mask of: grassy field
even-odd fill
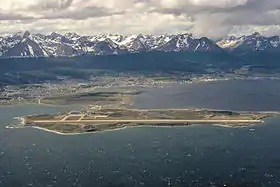
[[[107,105],[114,104],[119,105],[121,101],[125,104],[131,104],[133,95],[136,95],[140,93],[140,92],[134,90],[118,89],[97,89],[94,91],[86,93],[82,93],[73,95],[57,97],[50,97],[42,99],[41,98],[41,103],[47,104],[60,105],[70,105],[74,104],[81,105]]]

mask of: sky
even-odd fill
[[[84,35],[91,35],[103,33],[130,34],[136,34],[140,33],[145,34],[182,33],[192,33],[196,36],[206,36],[214,39],[223,37],[229,35],[234,35],[249,34],[253,32],[259,32],[264,35],[280,35],[280,0],[1,0],[0,13],[0,33],[6,33],[22,31],[28,31],[40,33],[59,32],[63,33],[68,32],[75,32]]]

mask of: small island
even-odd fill
[[[95,106],[86,110],[50,115],[34,115],[23,117],[23,125],[27,127],[32,127],[63,134],[70,134],[92,132],[97,132],[118,129],[127,127],[146,126],[189,126],[195,124],[216,124],[231,127],[239,127],[262,123],[265,118],[278,115],[278,113],[268,112],[259,113],[257,112],[243,112],[221,111],[198,109],[153,109],[145,110],[125,108],[103,108],[100,106]]]
[[[142,89],[96,89],[89,92],[65,96],[43,98],[40,100],[41,104],[68,105],[79,105],[83,106],[83,109],[76,111],[69,111],[64,113],[40,115],[30,115],[19,118],[22,122],[20,126],[37,128],[48,131],[61,134],[77,134],[91,132],[97,132],[120,129],[128,127],[149,126],[163,127],[184,126],[188,126],[196,124],[211,124],[229,127],[246,127],[252,125],[263,123],[264,119],[269,117],[278,116],[280,113],[276,112],[240,112],[216,110],[204,109],[183,109],[179,108],[161,109],[135,109],[133,103],[133,97],[141,93]]]

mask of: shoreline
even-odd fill
[[[78,105],[73,104],[69,105],[65,104],[67,105],[53,104],[49,104],[39,103],[41,104],[37,103],[17,103],[15,104],[7,104],[3,105],[3,104],[1,105],[0,103],[0,108],[12,107],[15,106],[30,105],[39,105],[51,107],[60,107],[58,108],[68,107],[75,106],[73,107],[79,106],[83,107],[88,105],[82,105],[76,104]]]
[[[245,120],[231,120],[230,119],[228,123],[216,123],[217,120],[213,120],[206,123],[201,123],[200,121],[202,120],[194,120],[198,122],[184,125],[176,125],[176,123],[172,123],[160,124],[153,123],[149,124],[129,125],[130,124],[120,127],[119,127],[108,129],[105,128],[94,131],[83,131],[71,133],[71,131],[67,132],[60,132],[56,130],[51,130],[47,128],[38,126],[36,126],[36,122],[34,125],[29,126],[25,126],[25,117],[13,117],[16,119],[20,121],[20,123],[18,124],[14,124],[8,125],[4,128],[10,129],[17,128],[32,128],[40,130],[47,132],[54,133],[60,135],[78,135],[94,133],[108,132],[112,131],[116,131],[128,128],[142,127],[157,128],[173,128],[175,127],[182,128],[201,125],[208,125],[220,127],[225,128],[248,128],[256,126],[260,124],[264,124],[265,123],[265,119],[273,117],[275,117],[278,115],[273,115],[271,116],[265,117],[260,120],[254,120],[250,123],[246,124],[244,121],[244,124],[241,122]],[[230,121],[237,121],[237,123],[230,123]],[[279,112],[275,112],[275,114],[279,114]],[[191,110],[189,109],[182,109],[185,110]],[[255,123],[253,121],[259,121]],[[269,112],[265,112],[268,113],[269,115]],[[161,109],[156,109],[159,110]]]
[[[196,84],[214,82],[230,81],[251,80],[255,81],[264,80],[280,80],[280,77],[256,77],[253,76],[249,77],[233,77],[215,78],[211,79],[211,78],[203,80],[193,80],[189,82],[186,83],[186,85],[192,84]],[[17,105],[39,105],[55,107],[61,107],[74,106],[78,106],[80,105],[81,107],[88,106],[85,104],[58,104],[44,103],[43,99],[41,102],[42,103],[30,102],[14,103],[4,104],[0,104],[0,108],[9,107],[11,107]],[[129,86],[125,88],[130,88],[135,89],[138,91],[140,90],[145,91],[145,89],[157,89],[157,87],[145,87],[133,86]],[[174,85],[184,85],[184,83],[182,83],[179,81],[176,82],[168,84],[162,84],[159,86],[163,87],[166,87]],[[112,87],[108,88],[100,88],[105,90],[110,89],[116,89],[115,87]],[[207,108],[205,109],[212,110],[224,110],[222,109],[217,109]],[[254,112],[260,112],[258,111],[251,111]],[[133,97],[135,96],[132,96],[132,100],[133,102]],[[238,111],[241,112],[243,111]]]
[[[208,124],[211,125],[227,127],[231,128],[234,127],[247,127],[263,123],[265,118],[276,116],[280,114],[279,112],[270,113],[266,111],[266,114],[256,113],[240,113],[234,114],[230,111],[221,112],[197,109],[177,109],[175,108],[163,110],[163,109],[146,110],[130,109],[123,108],[121,109],[108,109],[100,110],[100,113],[94,114],[90,113],[81,114],[83,113],[75,114],[70,114],[68,113],[64,115],[60,114],[56,115],[34,116],[17,117],[16,119],[20,120],[22,126],[31,127],[42,130],[62,135],[73,135],[89,133],[112,131],[118,130],[129,127],[143,126],[152,127],[183,127],[187,126]],[[165,116],[165,118],[156,117],[160,114]],[[114,116],[114,114],[121,115],[119,116]],[[142,116],[150,116],[147,118]],[[108,113],[113,116],[108,116]]]
[[[132,95],[128,97],[129,105],[128,109],[135,111],[155,110],[159,111],[161,110],[194,111],[198,111],[203,110],[208,111],[221,112],[225,111],[232,112],[248,114],[248,116],[253,116],[253,113],[265,114],[257,116],[265,116],[256,120],[255,116],[248,120],[248,125],[242,123],[246,123],[247,120],[228,120],[216,119],[208,120],[210,119],[202,120],[191,120],[191,118],[186,117],[187,120],[182,119],[178,118],[178,120],[174,119],[150,119],[140,120],[136,118],[134,119],[117,119],[101,120],[103,119],[96,120],[86,119],[81,121],[72,118],[71,120],[63,121],[62,123],[67,123],[71,124],[78,123],[111,123],[115,122],[132,123],[130,122],[140,123],[140,125],[130,126],[130,125],[118,128],[105,129],[109,127],[104,127],[104,131],[101,127],[101,129],[93,127],[92,132],[87,131],[83,128],[74,130],[67,129],[65,134],[61,128],[49,128],[52,129],[59,129],[57,130],[50,130],[47,128],[37,126],[36,122],[44,124],[51,123],[58,124],[62,121],[54,120],[34,120],[34,126],[25,126],[30,127],[48,132],[55,133],[61,135],[76,135],[92,133],[104,132],[111,131],[115,131],[130,127],[142,127],[141,123],[155,123],[151,125],[144,125],[147,127],[158,127],[163,128],[182,127],[186,127],[182,125],[171,124],[161,125],[156,125],[156,123],[163,123],[170,121],[167,123],[177,123],[182,122],[187,123],[191,123],[191,126],[198,124],[198,125],[206,123],[210,125],[223,127],[230,128],[238,128],[254,126],[261,123],[264,123],[264,119],[269,117],[278,116],[280,115],[280,111],[244,111],[225,109],[198,108],[193,107],[181,108],[169,108],[153,109],[137,108],[134,103],[135,95]],[[70,107],[75,107],[79,106],[80,110],[81,109],[88,106],[84,104],[72,104],[68,105],[54,104],[36,103],[30,102],[32,103],[19,103],[8,105],[0,105],[0,108],[29,105],[40,106],[40,105],[45,106],[60,108],[68,108],[70,111]],[[219,81],[244,80],[264,80],[268,78],[261,78],[259,79],[251,77],[247,77],[249,78],[233,79],[227,78],[215,79],[200,81],[192,81],[191,84],[196,83],[203,83]],[[21,117],[14,117],[21,121],[22,127],[26,122],[26,115]],[[133,87],[135,89],[139,90],[143,90],[143,88]],[[7,126],[7,128],[17,128],[12,126]],[[171,85],[169,85],[162,85],[167,87]],[[128,117],[133,118],[133,115]],[[235,122],[237,124],[230,124]],[[79,133],[75,133],[75,131]]]
[[[192,125],[187,126],[173,125],[168,125],[164,126],[158,125],[150,125],[152,126],[146,125],[127,126],[124,127],[113,129],[104,130],[100,131],[89,132],[73,133],[64,133],[53,130],[50,130],[42,127],[34,126],[28,126],[16,127],[12,127],[6,126],[5,128],[9,129],[9,128],[13,129],[20,128],[31,128],[39,130],[43,132],[46,132],[64,136],[84,135],[99,133],[103,133],[117,131],[124,130],[130,128],[186,128],[199,126],[206,125],[204,124],[194,124]],[[209,124],[209,125],[222,128],[231,128],[235,129],[242,128],[250,128],[258,125],[256,124],[254,124],[246,126],[234,126],[218,124]]]
[[[225,128],[231,128],[235,129],[240,128],[247,128],[254,127],[260,124],[256,124],[246,125],[248,126],[242,125],[237,126],[222,124],[212,124],[212,126],[220,127]],[[260,123],[263,124],[265,123]]]
[[[74,133],[64,133],[53,130],[50,130],[42,127],[34,126],[30,126],[25,128],[32,128],[40,130],[47,132],[53,133],[55,134],[68,136],[69,134],[69,136],[78,135],[92,134],[97,133],[107,132],[116,131],[122,130],[130,127],[124,126],[126,127],[123,127],[114,129],[110,129],[101,131],[88,132]]]
[[[76,135],[87,134],[85,133],[63,133],[53,130],[51,130],[44,128],[36,126],[30,126],[25,128],[32,128],[40,130],[47,132],[48,132],[60,135]]]
[[[11,107],[17,105],[41,105],[54,107],[77,106],[74,104],[69,104],[71,105],[65,104],[58,104],[44,103],[44,100],[41,101],[41,103],[33,102],[28,102],[28,99],[26,102],[12,103],[4,104],[0,104],[0,108],[3,107]],[[186,84],[204,83],[211,82],[222,81],[239,80],[243,80],[241,77],[241,79],[223,78],[219,78],[215,79],[216,78],[209,80],[194,80],[187,83]],[[146,89],[156,89],[159,87],[145,87],[133,86],[130,86],[126,87],[121,87],[122,90],[122,88],[127,89],[127,88],[132,89],[136,89],[137,91],[141,90],[143,91]],[[160,88],[166,87],[174,85],[180,85],[184,84],[178,81],[177,82],[167,83],[163,83],[157,86],[160,86]],[[97,88],[106,90],[111,89],[115,89],[119,87],[111,87],[107,88]],[[87,105],[85,104],[79,104],[77,105],[85,106]],[[133,102],[133,97],[135,96],[132,96],[132,100]],[[89,92],[85,92],[83,93],[87,93]]]

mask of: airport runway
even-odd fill
[[[119,120],[111,119],[113,120],[107,119],[103,120],[34,120],[33,123],[44,124],[50,123],[65,124],[76,124],[80,123],[80,124],[84,123],[89,124],[89,123],[93,124],[108,123],[152,123],[169,123],[173,124],[184,123],[198,124],[207,123],[252,123],[261,123],[264,121],[260,120],[186,120],[158,119],[149,119],[137,120],[129,119]]]

